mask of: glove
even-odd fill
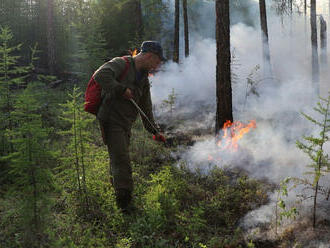
[[[164,143],[166,142],[166,138],[161,134],[159,133],[155,135],[153,135],[153,140],[161,142],[165,142]]]

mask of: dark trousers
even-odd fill
[[[130,139],[131,133],[123,128],[117,125],[111,125],[103,122],[104,134],[104,139],[107,145],[110,159],[110,174],[112,178],[112,182],[115,190],[124,189],[129,190],[131,193],[133,189],[132,171],[130,162],[129,151]]]

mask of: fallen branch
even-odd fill
[[[60,85],[60,84],[64,82],[63,80],[57,80],[55,81],[54,81],[50,83],[49,84],[50,89],[51,88],[55,88]]]

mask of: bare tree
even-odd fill
[[[173,60],[174,62],[179,63],[179,23],[180,11],[179,0],[175,0],[175,18],[174,35],[174,43]]]
[[[55,43],[54,24],[54,4],[53,0],[48,0],[47,3],[47,46],[48,54],[47,52],[48,58],[48,63],[49,71],[51,75],[54,75],[56,70],[56,64],[55,47]]]
[[[327,24],[322,15],[320,17],[320,53],[320,57],[321,67],[327,65]]]
[[[184,25],[184,31],[185,47],[185,56],[188,57],[189,55],[189,30],[188,19],[187,4],[187,0],[183,0],[183,9]]]
[[[304,0],[304,22],[305,34],[306,36],[307,30],[307,0]]]
[[[312,81],[314,85],[316,93],[319,94],[319,71],[318,52],[317,34],[316,15],[316,0],[310,0],[311,6],[311,14],[310,12],[311,18],[311,22],[310,20],[311,26],[311,35],[312,53]]]
[[[140,39],[141,40],[143,36],[143,20],[142,15],[141,0],[136,0],[134,1],[135,5],[135,22],[137,33],[138,39]]]
[[[262,33],[262,44],[263,48],[264,74],[265,77],[272,77],[271,63],[270,56],[269,42],[268,29],[267,20],[266,5],[265,0],[259,0],[260,16],[260,21]]]
[[[216,32],[217,54],[216,79],[216,89],[217,107],[215,128],[216,136],[227,120],[233,121],[232,106],[232,99],[231,76],[231,63],[230,40],[230,27],[229,0],[216,0],[215,4],[216,6]]]

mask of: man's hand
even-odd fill
[[[158,133],[154,135],[153,138],[155,140],[160,142],[164,142],[165,144],[166,140],[166,139],[162,133]]]
[[[123,96],[125,99],[129,100],[133,98],[133,93],[131,89],[127,88],[124,93]]]

